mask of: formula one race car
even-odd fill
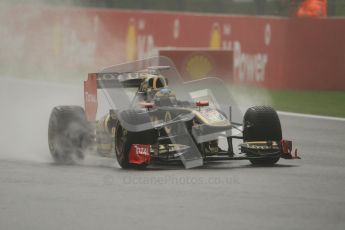
[[[90,73],[84,84],[84,91],[85,109],[78,106],[58,106],[52,110],[49,123],[48,135],[49,149],[55,161],[61,163],[72,162],[77,158],[83,158],[85,153],[89,150],[95,150],[103,156],[116,157],[119,164],[122,168],[144,168],[148,165],[155,162],[182,162],[186,168],[190,168],[200,166],[210,161],[239,160],[249,160],[252,164],[267,165],[274,165],[280,158],[291,159],[298,158],[296,151],[293,156],[291,141],[282,140],[282,132],[279,118],[275,110],[267,106],[255,106],[248,109],[243,116],[243,124],[232,120],[234,106],[225,105],[232,100],[222,82],[216,78],[206,78],[196,81],[184,82],[170,60],[164,57],[159,57],[111,67],[97,73]],[[103,97],[110,107],[104,116],[97,118],[98,105]],[[236,154],[233,148],[233,139],[244,140],[238,145],[240,152]],[[104,94],[97,94],[100,90]]]

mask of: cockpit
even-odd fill
[[[138,92],[141,96],[142,99],[146,101],[154,102],[156,106],[171,106],[175,104],[176,104],[176,97],[171,91],[168,87],[168,83],[166,78],[165,78],[161,75],[151,75],[146,78],[142,83],[140,87]]]

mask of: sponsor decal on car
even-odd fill
[[[134,164],[140,165],[143,164],[147,164],[149,163],[151,158],[150,153],[150,145],[138,144],[132,144],[129,155],[129,163]]]
[[[201,110],[200,112],[202,115],[204,117],[210,121],[216,122],[219,121],[223,121],[227,119],[220,113],[216,110],[210,109],[204,109],[206,110]]]

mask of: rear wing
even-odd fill
[[[143,80],[143,78],[141,78],[139,73],[128,72],[124,73],[120,73],[114,72],[116,73],[92,73],[88,74],[88,79],[84,83],[84,96],[85,110],[86,116],[88,121],[96,121],[96,116],[98,105],[97,93],[97,89],[122,88],[138,88]]]

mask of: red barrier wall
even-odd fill
[[[62,68],[71,70],[80,69],[92,72],[102,67],[155,55],[159,47],[182,47],[227,49],[232,50],[234,55],[233,60],[229,60],[229,65],[233,65],[234,72],[232,77],[226,76],[224,80],[238,83],[253,84],[271,88],[288,89],[322,89],[345,90],[345,19],[293,19],[270,17],[231,16],[204,14],[154,12],[74,8],[70,9],[60,8],[31,8],[22,6],[9,8],[5,13],[1,13],[1,21],[2,33],[0,37],[1,47],[0,60],[3,65],[19,64],[23,63],[42,68],[54,68],[58,70]],[[12,15],[21,15],[16,17]]]
[[[293,88],[330,89],[334,89],[345,90],[345,19],[306,19],[294,19],[289,22],[289,32],[286,41],[286,45],[287,49],[285,53],[286,59],[283,78],[281,87],[287,86]]]

